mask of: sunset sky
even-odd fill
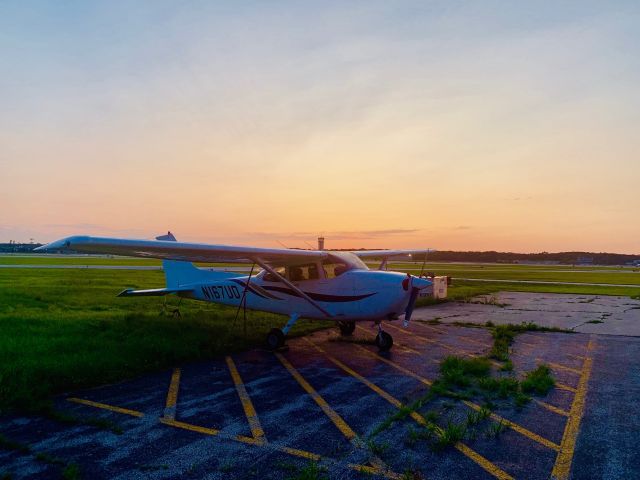
[[[444,250],[558,251],[577,250],[640,253],[640,2],[426,2],[269,2],[55,1],[2,1],[0,7],[0,241],[45,241],[76,234],[150,238],[169,229],[181,240],[266,246],[306,247],[322,232],[329,247],[429,247]]]

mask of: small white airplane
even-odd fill
[[[299,318],[336,320],[343,336],[353,334],[356,321],[373,321],[379,326],[375,344],[384,352],[393,346],[392,336],[383,330],[381,321],[397,319],[404,312],[404,325],[408,325],[419,290],[432,284],[429,280],[403,273],[386,271],[387,261],[393,258],[409,258],[417,254],[425,254],[434,250],[412,250],[340,251],[286,249],[275,249],[177,242],[174,236],[170,232],[153,240],[142,240],[77,236],[68,237],[37,248],[36,251],[52,251],[69,250],[87,253],[120,255],[162,259],[167,288],[140,290],[125,290],[118,296],[159,296],[174,294],[186,298],[287,315],[290,319],[282,329],[272,328],[267,337],[268,348],[276,349],[284,345],[285,337]],[[257,275],[215,271],[198,268],[189,262],[238,263],[259,265],[262,269]],[[379,270],[371,271],[362,258],[381,259]]]

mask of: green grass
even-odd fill
[[[438,275],[446,275],[456,278],[490,279],[507,280],[517,280],[571,282],[622,284],[640,285],[640,269],[629,267],[608,266],[600,267],[576,267],[568,265],[541,265],[475,264],[443,263],[427,263],[424,269],[425,272],[432,272]],[[393,263],[388,266],[390,270],[406,271],[416,275],[421,272],[422,263]]]
[[[158,259],[127,257],[107,255],[58,255],[36,254],[0,254],[0,265],[41,265],[45,266],[54,265],[88,265],[92,266],[97,265],[124,266],[161,266],[162,261]],[[250,267],[250,264],[218,263],[196,263],[196,265],[206,266],[227,267]]]
[[[158,298],[119,298],[115,295],[124,288],[158,287],[165,285],[162,271],[148,271],[0,269],[0,411],[16,408],[35,410],[47,408],[52,394],[131,378],[146,372],[168,368],[183,362],[211,358],[263,344],[267,332],[275,326],[282,326],[287,319],[280,316],[258,312],[248,312],[247,337],[243,335],[242,314],[234,327],[235,309],[209,303],[184,300],[181,304],[182,320],[160,315],[163,300]],[[331,325],[326,322],[312,322],[300,321],[290,333],[296,335]],[[175,305],[179,300],[174,298],[170,302]]]
[[[451,421],[448,421],[446,425],[437,433],[433,447],[437,450],[441,450],[454,445],[464,438],[467,428],[465,423],[459,423]]]
[[[511,325],[499,325],[493,329],[492,334],[494,341],[494,343],[489,353],[489,357],[506,363],[509,359],[509,348],[517,332]]]
[[[545,395],[554,387],[555,382],[551,374],[550,368],[546,364],[541,364],[534,370],[527,373],[524,380],[522,382],[522,391],[526,393],[535,393],[539,395]]]

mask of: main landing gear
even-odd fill
[[[342,336],[348,336],[352,335],[354,331],[356,326],[354,321],[338,321],[337,323],[340,330]]]
[[[282,330],[275,328],[272,329],[267,336],[266,341],[267,347],[271,350],[275,350],[284,346],[285,342],[285,338],[288,333],[293,326],[299,318],[298,314],[295,313],[290,316],[289,320],[285,326]]]

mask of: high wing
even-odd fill
[[[374,250],[352,251],[352,253],[362,259],[408,259],[410,260],[416,258],[422,260],[423,256],[429,253],[435,252],[437,250],[429,249],[425,249],[421,250]]]
[[[302,262],[311,262],[325,258],[329,255],[328,252],[290,249],[273,249],[252,247],[204,244],[157,240],[142,240],[81,236],[72,236],[48,244],[36,249],[36,251],[61,250],[72,250],[85,253],[106,254],[195,262],[252,263],[265,263],[276,266],[294,264]]]

